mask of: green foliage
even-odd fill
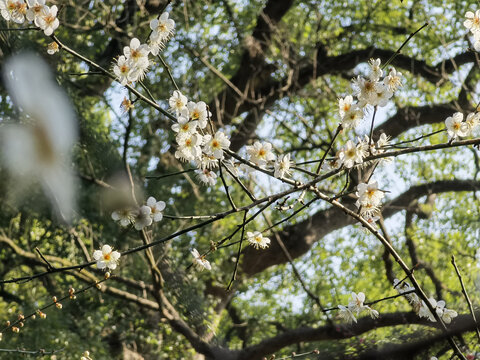
[[[0,178],[0,236],[10,237],[19,248],[34,255],[36,249],[75,265],[86,261],[80,242],[90,255],[104,243],[123,251],[143,244],[135,230],[121,228],[112,221],[107,191],[88,179],[110,182],[125,171],[123,154],[126,129],[131,125],[127,159],[140,190],[137,194],[140,203],[150,195],[167,202],[167,213],[172,216],[207,215],[230,209],[220,180],[215,188],[200,187],[193,172],[159,179],[145,178],[190,168],[173,158],[171,121],[140,101],[136,101],[130,117],[118,107],[123,98],[129,96],[125,89],[96,74],[82,74],[94,70],[62,50],[48,59],[59,84],[68,92],[78,118],[80,139],[74,150],[74,169],[83,179],[78,182],[78,217],[71,227],[57,222],[41,189],[33,187],[20,203],[10,192],[9,177]],[[249,279],[239,272],[234,289],[235,295],[225,311],[217,312],[221,301],[212,294],[211,288],[225,288],[231,279],[239,245],[220,248],[208,256],[214,271],[194,272],[189,250],[195,248],[205,252],[240,227],[243,212],[185,234],[152,249],[165,279],[165,293],[191,328],[204,335],[214,332],[212,343],[239,350],[292,328],[326,325],[327,317],[315,302],[307,296],[289,263],[271,267]],[[308,1],[296,1],[276,27],[272,42],[262,55],[275,70],[264,82],[280,81],[315,57],[319,42],[331,57],[371,46],[396,50],[412,32],[428,21],[430,25],[413,39],[401,53],[434,64],[464,49],[463,14],[477,5],[472,1],[402,1]],[[88,349],[94,359],[124,359],[124,348],[134,349],[146,359],[194,359],[195,352],[188,341],[168,325],[159,313],[113,295],[92,289],[62,302],[64,309],[48,308],[46,319],[28,320],[19,334],[5,333],[0,347],[59,350],[58,359],[78,359]],[[180,88],[190,99],[214,102],[215,96],[225,88],[225,83],[202,63],[192,49],[229,79],[237,72],[258,16],[266,1],[222,1],[174,1],[169,15],[176,20],[176,35],[162,54]],[[478,260],[480,203],[473,192],[441,193],[432,205],[421,197],[418,207],[423,216],[414,215],[412,226],[405,229],[405,210],[386,221],[395,248],[403,258],[410,259],[407,236],[415,243],[418,257],[432,268],[442,285],[447,306],[465,315],[468,309],[449,259],[455,254],[474,305],[480,303]],[[333,232],[319,240],[308,253],[294,260],[295,267],[326,309],[349,302],[350,291],[367,293],[367,302],[397,293],[384,275],[383,246],[356,224]],[[366,70],[364,64],[340,73],[330,73],[287,91],[283,99],[273,102],[254,136],[272,142],[278,153],[295,152],[295,162],[321,158],[338,126],[337,99],[351,93],[350,79]],[[114,59],[103,57],[113,37],[124,46],[131,37],[148,38],[148,21],[156,16],[139,7],[128,26],[119,30],[116,22],[127,3],[110,0],[85,2],[59,1],[61,26],[55,34],[72,49],[110,70]],[[395,163],[376,170],[383,189],[392,191],[391,198],[411,186],[437,180],[470,179],[477,175],[472,164],[478,164],[478,150],[456,148],[395,158]],[[82,289],[86,282],[71,274],[53,274],[40,280],[0,285],[0,322],[15,320],[19,314],[28,314],[51,302],[52,296],[66,296],[69,288]],[[381,328],[349,339],[287,346],[275,354],[279,357],[320,347],[322,351],[355,356],[360,351],[392,343],[404,343],[433,332],[421,325]],[[405,70],[404,88],[395,98],[396,108],[450,102],[459,97],[458,79],[435,84]],[[43,54],[50,40],[37,31],[0,31],[2,58],[26,49]],[[29,260],[2,242],[0,248],[0,279],[33,275],[46,269],[39,261]],[[163,109],[174,88],[158,58],[143,82]],[[152,277],[143,251],[124,257],[115,275],[149,285]],[[166,219],[152,227],[152,239],[160,239],[202,220]],[[17,120],[18,114],[4,88],[0,90],[0,126]],[[280,183],[270,179],[261,184],[246,179],[245,186],[261,196],[284,189]],[[394,140],[399,142],[445,128],[443,123],[412,128]],[[380,313],[412,310],[404,298],[374,305]],[[317,202],[281,226],[286,227],[307,219],[326,206]],[[414,272],[427,293],[435,297],[436,288],[423,267]],[[156,301],[149,290],[131,289],[125,281],[106,285]],[[227,177],[235,204],[240,207],[249,204],[249,198]],[[319,185],[329,193],[336,194],[345,186],[345,175]],[[298,209],[280,211],[272,205],[265,213],[275,223]],[[261,215],[245,229],[251,231],[268,227]],[[446,133],[440,133],[416,144],[447,142]],[[244,120],[245,114],[238,114],[226,128],[228,133]],[[345,132],[335,144],[332,154],[354,135]],[[395,113],[394,105],[382,112],[382,121]],[[465,64],[454,74],[461,78],[468,70]],[[369,120],[360,125],[362,134],[368,133]],[[228,313],[232,311],[239,313],[240,325]],[[400,268],[394,264],[395,276],[403,278]],[[297,180],[310,179],[306,174],[298,174]],[[24,359],[18,355],[7,355],[9,359]],[[335,311],[327,314],[335,320]],[[470,80],[475,84],[480,74]],[[274,233],[267,233],[273,243]],[[233,241],[241,239],[238,232]]]

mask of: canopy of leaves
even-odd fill
[[[233,150],[245,158],[245,146],[259,140],[272,142],[276,155],[289,153],[297,166],[314,172],[325,151],[330,158],[350,139],[368,134],[375,115],[374,140],[384,131],[399,148],[448,142],[443,120],[458,110],[466,114],[475,110],[478,103],[479,62],[463,22],[466,11],[478,8],[477,1],[424,1],[212,0],[76,1],[58,0],[60,26],[54,33],[63,44],[109,71],[133,36],[145,43],[150,33],[149,22],[166,10],[176,22],[175,34],[158,57],[154,57],[145,80],[132,86],[166,110],[175,85],[192,101],[206,101],[212,113],[212,125],[231,136]],[[79,359],[87,349],[93,359],[256,359],[276,355],[277,359],[299,352],[312,359],[424,359],[434,356],[447,360],[454,353],[436,324],[417,318],[405,297],[383,301],[372,306],[381,313],[379,320],[359,319],[359,324],[345,325],[329,308],[348,303],[352,291],[365,293],[369,302],[396,294],[391,280],[407,276],[376,237],[352,219],[309,190],[299,203],[300,191],[274,202],[245,227],[245,231],[265,230],[273,245],[262,251],[245,245],[238,259],[238,249],[244,212],[237,212],[151,248],[151,255],[142,251],[123,256],[111,279],[62,303],[63,309],[47,308],[46,319],[27,320],[19,333],[4,332],[0,348],[55,351],[57,359]],[[121,196],[108,187],[128,188],[127,163],[136,186],[137,200],[142,203],[150,196],[166,202],[165,218],[148,229],[149,239],[156,241],[205,220],[178,217],[216,214],[232,209],[221,180],[214,187],[201,186],[191,170],[167,177],[162,176],[194,168],[174,158],[175,146],[171,120],[92,66],[62,49],[51,57],[45,49],[52,40],[25,24],[21,26],[2,20],[0,34],[1,65],[9,56],[26,50],[41,54],[50,64],[61,87],[68,93],[78,118],[80,137],[74,149],[74,170],[78,177],[78,212],[71,226],[58,221],[40,187],[33,184],[19,192],[0,166],[0,280],[22,277],[50,270],[40,253],[56,268],[89,262],[93,251],[108,243],[120,252],[142,245],[145,240],[133,227],[122,228],[110,218],[121,202]],[[374,177],[387,194],[383,207],[385,236],[412,270],[427,295],[445,301],[471,328],[454,339],[466,355],[479,350],[467,303],[450,258],[454,254],[475,310],[480,300],[478,256],[480,203],[476,195],[480,165],[477,147],[465,146],[399,156],[375,168]],[[63,296],[103,279],[103,273],[92,267],[49,274],[35,280],[0,284],[0,322],[15,321],[19,314],[29,314]],[[367,75],[369,58],[379,58],[403,73],[403,85],[386,107],[368,113],[358,129],[343,132],[332,142],[339,123],[338,99],[352,93],[351,80],[358,75]],[[341,203],[354,210],[356,184],[367,179],[373,168],[364,166],[317,183],[317,187],[330,197],[344,192]],[[293,187],[274,178],[261,175],[242,179],[244,186],[259,199]],[[19,114],[3,85],[0,89],[0,127],[18,120]],[[231,177],[225,177],[233,202],[240,208],[253,202]],[[208,255],[212,271],[194,271],[190,251],[193,247]],[[312,180],[311,174],[294,171],[293,178],[301,183]],[[127,97],[135,104],[129,112],[123,112],[119,104]],[[172,321],[162,310],[166,299],[176,315]],[[161,296],[155,278],[157,269],[163,278]],[[218,242],[238,230],[225,246],[217,248]],[[398,48],[425,23],[424,27],[396,54]],[[1,358],[22,359],[26,356],[13,352]],[[238,263],[237,275],[230,291],[226,290]],[[248,216],[255,214],[264,204],[249,209]],[[289,261],[279,243],[284,244],[293,261]],[[397,345],[398,355],[386,354]],[[425,345],[403,350],[425,340]],[[314,159],[313,165],[297,165]],[[280,226],[269,226],[287,218]],[[418,140],[423,134],[438,133]],[[426,341],[437,334],[438,341]]]

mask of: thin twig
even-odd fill
[[[167,73],[170,79],[177,91],[181,91],[180,90],[176,83],[170,70],[170,68],[168,64],[165,61],[159,53],[158,56],[158,57],[162,64],[162,65]]]
[[[225,167],[226,170],[239,185],[242,189],[249,197],[253,202],[257,201],[256,197],[254,196],[235,174],[226,166]]]
[[[165,178],[182,174],[195,171],[197,169],[195,169],[191,168],[193,169],[188,169],[172,173],[161,175],[153,175],[145,176],[145,179],[153,179],[157,180]]]
[[[219,166],[219,175],[222,181],[227,197],[232,207],[232,209],[236,211],[237,209],[237,208],[230,194],[228,187],[224,178],[222,168],[222,164],[220,160],[218,160]]]
[[[49,271],[55,269],[55,267],[53,267],[43,255],[38,248],[39,247],[35,247],[35,250],[41,258],[46,264]]]
[[[404,292],[393,295],[379,299],[369,302],[365,302],[364,305],[368,306],[376,304],[384,301],[393,299],[416,292],[416,290],[409,290]],[[340,310],[338,306],[335,307],[329,308],[322,310],[323,312],[327,312],[336,310]]]
[[[401,50],[409,41],[412,38],[419,32],[424,28],[429,25],[427,21],[426,23],[414,32],[409,35],[409,36],[404,42],[390,58],[385,63],[382,68],[382,69],[386,67],[396,56],[400,54]]]
[[[377,106],[375,106],[372,118],[370,130],[369,137],[369,150],[371,154],[372,150],[371,152],[371,146],[373,138],[374,123],[377,110]]]
[[[462,293],[463,293],[468,305],[471,314],[475,324],[475,328],[477,336],[480,344],[480,329],[479,329],[475,314],[472,303],[469,297],[466,289],[460,272],[456,264],[454,255],[452,255],[451,260],[451,262],[455,270],[462,288]]]
[[[230,291],[232,285],[236,278],[238,266],[240,260],[242,247],[245,230],[246,222],[246,218],[248,211],[245,211],[244,213],[242,227],[241,225],[242,230],[240,238],[240,243],[238,248],[237,257],[235,264],[234,270],[230,282],[227,287],[227,291]]]
[[[341,131],[343,128],[342,124],[339,124],[333,137],[328,147],[320,161],[320,162],[317,168],[316,173],[318,175],[324,162],[326,157],[330,151],[338,135]]]

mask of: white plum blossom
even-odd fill
[[[383,75],[383,71],[380,66],[381,65],[381,61],[379,58],[375,59],[374,60],[373,58],[369,60],[370,72],[369,78],[373,81],[378,81]]]
[[[474,48],[476,51],[480,51],[480,34],[474,36]]]
[[[379,317],[379,312],[377,310],[373,309],[368,306],[365,305],[363,308],[363,310],[367,312],[373,320]]]
[[[349,95],[344,98],[339,100],[339,112],[341,119],[341,123],[344,129],[355,128],[358,124],[363,118],[363,110],[355,103],[353,103],[353,96]]]
[[[389,142],[390,138],[384,133],[382,133],[379,138],[377,142],[376,151],[373,153],[382,153],[384,152],[383,148],[389,145]]]
[[[114,221],[118,221],[119,222],[121,226],[125,227],[129,225],[134,221],[135,215],[135,210],[130,208],[127,208],[119,210],[113,212],[111,216]]]
[[[449,139],[456,139],[460,137],[465,137],[468,133],[468,125],[463,122],[463,113],[457,112],[445,120],[445,123]]]
[[[327,159],[322,166],[322,170],[327,171],[335,170],[339,169],[342,165],[342,160],[344,155],[342,150],[340,150],[335,154],[335,158]]]
[[[187,97],[183,95],[180,91],[176,90],[175,90],[172,95],[169,99],[169,103],[170,109],[174,111],[178,115],[179,115],[181,111],[187,107],[187,103],[188,101]]]
[[[422,299],[421,304],[421,306],[418,312],[418,316],[422,318],[423,317],[429,318],[428,319],[433,322],[437,322],[434,315],[430,310],[424,301]],[[437,301],[433,298],[429,298],[428,301],[438,314],[438,312],[436,308],[437,304]]]
[[[356,312],[357,316],[362,310],[364,306],[365,296],[366,295],[362,292],[357,293],[353,292],[351,294],[351,299],[348,305],[352,312]]]
[[[130,45],[124,47],[123,52],[126,60],[131,70],[128,76],[130,81],[138,81],[143,79],[147,70],[149,66],[148,56],[150,52],[150,47],[146,44],[141,44],[137,37],[130,40]]]
[[[165,12],[157,19],[150,20],[150,28],[152,31],[150,37],[150,46],[152,54],[156,56],[163,47],[164,45],[174,33],[175,24],[174,20],[169,18],[169,13]]]
[[[356,204],[358,208],[365,206],[369,206],[370,205],[375,207],[379,206],[384,196],[384,192],[378,189],[378,181],[370,180],[368,184],[366,183],[359,183],[357,186],[357,191],[355,194],[358,198]]]
[[[197,133],[189,134],[191,133],[180,133],[176,138],[178,148],[175,153],[175,157],[183,161],[192,161],[200,157],[202,154],[201,146],[203,142],[203,136]]]
[[[378,106],[382,107],[387,105],[388,102],[393,95],[393,93],[390,89],[389,87],[382,83],[376,83],[374,89],[375,87],[375,91],[371,94],[371,96],[369,100],[369,104],[373,106]]]
[[[270,239],[265,237],[263,237],[262,233],[258,231],[254,231],[256,232],[247,232],[247,239],[249,243],[257,249],[261,248],[264,249],[268,247],[270,243]]]
[[[52,35],[54,31],[58,28],[59,24],[59,19],[58,21],[57,15],[58,9],[56,5],[54,5],[49,8],[47,6],[40,15],[36,19],[35,23],[43,30],[45,35],[48,36]]]
[[[357,320],[355,316],[348,306],[340,305],[338,305],[339,310],[338,315],[338,317],[346,321],[348,325],[349,324],[355,322],[356,324]]]
[[[387,86],[389,90],[393,92],[399,89],[397,88],[402,86],[402,73],[397,71],[395,68],[391,68],[391,69],[388,75],[384,78],[383,82],[385,86]]]
[[[353,97],[350,95],[349,95],[344,98],[340,98],[338,101],[339,111],[340,116],[342,117],[348,112],[349,112],[353,104]]]
[[[124,46],[123,53],[126,58],[131,61],[134,66],[138,66],[142,68],[147,68],[149,63],[148,56],[150,51],[148,45],[142,44],[138,38],[132,38],[129,46]]]
[[[469,113],[467,116],[465,121],[467,132],[466,136],[471,136],[476,130],[479,127],[480,123],[480,113]]]
[[[208,121],[208,119],[213,115],[207,110],[207,106],[205,102],[201,101],[200,101],[196,103],[191,101],[187,103],[187,105],[188,113],[190,118],[194,120],[198,120],[199,126],[202,129],[206,128]]]
[[[97,263],[97,268],[102,270],[107,268],[111,270],[116,269],[119,259],[121,255],[118,251],[113,251],[110,245],[103,245],[101,250],[95,250],[93,254],[93,258]]]
[[[219,166],[218,159],[217,159],[212,155],[208,155],[202,152],[201,157],[197,157],[195,160],[196,165],[198,169],[208,169],[210,170],[215,168]]]
[[[216,183],[217,177],[216,173],[212,171],[207,169],[202,169],[204,170],[197,170],[195,171],[199,180],[205,185],[210,186],[214,186]]]
[[[27,0],[28,8],[26,11],[26,17],[28,21],[32,21],[33,22],[39,27],[41,26],[38,24],[37,19],[41,17],[47,10],[48,12],[48,8],[45,4],[45,0]]]
[[[445,308],[445,301],[441,300],[437,301],[433,298],[428,298],[429,302],[435,311],[438,316],[447,324],[451,323],[452,319],[458,315],[456,311]],[[418,317],[424,317],[428,318],[431,322],[437,322],[434,316],[424,301],[422,301],[421,306],[418,312]]]
[[[254,163],[259,166],[264,166],[270,161],[275,160],[275,156],[272,151],[272,144],[268,142],[264,142],[263,144],[258,141],[257,140],[254,144],[246,147],[246,150],[249,156],[250,161]]]
[[[154,222],[158,222],[162,220],[163,218],[163,211],[166,207],[166,203],[163,201],[157,201],[154,197],[150,196],[147,200],[147,201],[146,205],[150,207],[151,211],[151,215],[152,219]]]
[[[345,112],[341,120],[341,123],[344,129],[350,129],[350,128],[354,129],[359,123],[363,118],[364,116],[363,110],[356,104],[353,104],[347,112]]]
[[[363,145],[356,145],[352,140],[348,140],[347,142],[341,150],[339,157],[343,165],[347,168],[351,168],[357,164],[363,163],[363,159],[366,155]]]
[[[200,255],[198,251],[196,249],[192,249],[191,252],[192,255],[194,259],[194,264],[199,268],[202,270],[204,269],[211,270],[211,266],[209,261],[205,259],[205,257]]]
[[[365,294],[362,292],[356,293],[352,291],[350,301],[347,306],[342,305],[338,305],[339,311],[337,316],[344,320],[348,323],[357,322],[356,316],[358,316],[363,312],[367,312],[369,316],[374,319],[379,317],[379,314],[377,310],[375,310],[364,304],[365,298]]]
[[[218,160],[222,160],[224,156],[223,151],[224,149],[228,149],[230,145],[230,141],[225,134],[221,131],[217,131],[213,137],[209,134],[204,136],[204,146],[203,150],[207,155],[211,155]]]
[[[6,88],[28,124],[11,124],[3,126],[0,132],[0,154],[16,185],[20,186],[31,179],[39,180],[61,216],[68,221],[72,218],[75,206],[75,178],[70,170],[70,153],[77,136],[77,129],[76,120],[70,103],[65,93],[60,89],[55,81],[47,64],[34,55],[18,55],[9,59],[3,66]]]
[[[132,70],[130,63],[124,55],[121,55],[118,59],[116,64],[113,69],[114,72],[117,77],[117,80],[124,86],[128,83],[134,80],[131,76]]]
[[[381,82],[375,81],[358,76],[354,81],[354,85],[355,85],[357,89],[356,93],[359,101],[359,106],[363,107],[368,104],[374,106],[385,106],[390,98],[393,96],[393,92],[389,88]]]
[[[444,308],[443,311],[441,318],[444,323],[449,324],[451,323],[452,319],[458,316],[458,313],[454,310]]]
[[[135,224],[135,229],[140,231],[146,227],[151,225],[153,221],[152,216],[152,210],[151,206],[143,205],[136,211],[134,220]]]
[[[370,103],[370,100],[375,92],[375,88],[376,82],[365,78],[359,75],[356,79],[353,80],[353,84],[355,88],[355,92],[359,101],[359,105],[362,107]]]
[[[25,16],[27,8],[26,3],[22,0],[0,0],[0,11],[3,18],[8,21],[12,21],[16,23],[21,24],[25,21]]]
[[[466,19],[463,24],[466,28],[470,30],[474,35],[476,35],[480,33],[480,10],[476,10],[474,14],[472,11],[467,11],[465,15]]]
[[[274,176],[278,178],[283,178],[286,174],[287,176],[291,175],[290,167],[292,166],[292,163],[290,159],[290,153],[287,154],[281,155],[277,158],[277,159],[274,165]]]
[[[193,134],[197,132],[196,127],[197,129],[198,122],[196,121],[189,121],[189,119],[183,116],[178,116],[177,119],[177,123],[174,123],[171,128],[175,132],[180,134],[183,133],[189,134]]]

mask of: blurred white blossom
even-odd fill
[[[57,85],[47,64],[37,57],[31,54],[13,56],[4,66],[4,76],[7,89],[16,105],[19,109],[22,120],[20,124],[9,124],[2,127],[0,135],[1,139],[1,155],[7,168],[15,179],[16,183],[26,182],[30,179],[39,179],[52,202],[56,207],[61,217],[68,221],[72,218],[75,206],[75,181],[70,169],[70,153],[77,136],[76,120],[72,108],[66,95]]]

